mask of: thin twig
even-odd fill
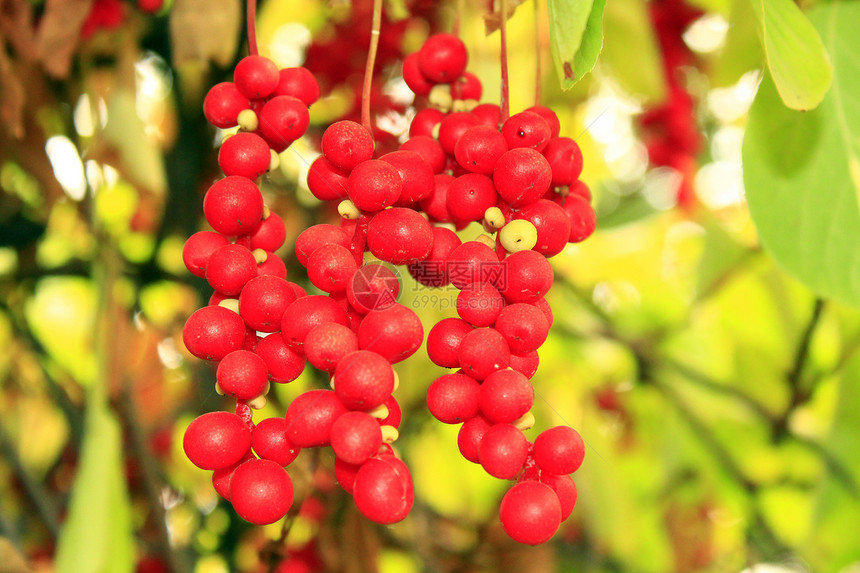
[[[504,123],[509,118],[509,82],[507,52],[507,32],[506,28],[507,14],[507,0],[500,0],[500,6],[501,18],[499,27],[501,44],[500,51],[501,85],[500,108],[501,112],[500,123]]]
[[[249,55],[258,55],[258,48],[255,25],[256,25],[256,9],[257,0],[247,0],[246,9],[246,19]]]
[[[59,535],[60,523],[59,517],[60,513],[52,495],[41,483],[34,479],[22,462],[16,448],[9,439],[1,425],[0,427],[0,450],[7,461],[13,472],[23,486],[28,498],[35,509],[38,516],[48,530],[52,538],[56,540]]]

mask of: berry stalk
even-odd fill
[[[258,49],[255,26],[257,4],[256,0],[247,0],[246,9],[246,20],[248,44],[249,55],[258,55]]]
[[[361,114],[362,125],[372,134],[372,129],[370,111],[370,102],[373,77],[373,73],[378,47],[382,15],[382,0],[374,0],[373,9],[373,14],[370,45],[369,45],[363,84]]]
[[[501,120],[502,123],[508,119],[509,115],[509,81],[507,55],[507,34],[506,30],[507,12],[507,0],[500,0],[500,10],[501,14],[500,29],[500,39],[501,43],[500,54],[501,82],[501,94],[500,98]]]

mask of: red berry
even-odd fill
[[[418,57],[418,51],[405,57],[402,66],[402,72],[403,78],[408,87],[417,95],[428,95],[434,84],[426,78],[419,66]]]
[[[311,390],[302,394],[292,401],[288,407],[285,418],[287,425],[287,438],[294,444],[300,447],[313,447],[330,445],[331,429],[335,421],[347,411],[347,410],[332,390]]]
[[[452,230],[442,227],[433,227],[433,243],[429,256],[408,266],[409,273],[418,282],[426,286],[437,287],[444,286],[450,282],[448,276],[446,265],[446,261],[451,252],[462,243],[460,239]]]
[[[414,488],[409,470],[402,461],[392,456],[378,456],[370,459],[357,471],[353,485],[353,496],[357,507],[362,514],[372,521],[382,524],[391,524],[400,521],[407,516],[414,502]]]
[[[546,199],[539,199],[525,206],[514,214],[514,219],[521,219],[529,221],[534,225],[537,232],[537,241],[533,249],[547,257],[553,256],[561,252],[567,244],[570,234],[570,218],[563,208],[554,202]]]
[[[502,335],[493,328],[477,328],[465,335],[461,341],[459,351],[459,363],[465,374],[482,381],[493,372],[507,368],[510,360],[510,350]]]
[[[282,278],[270,275],[263,275],[251,279],[246,283],[239,296],[239,312],[248,327],[256,331],[265,332],[275,332],[281,328],[281,320],[285,310],[296,298],[295,293],[288,282]]]
[[[423,340],[423,327],[419,318],[411,309],[400,304],[395,304],[386,308],[372,311],[365,316],[358,329],[359,347],[379,354],[391,363],[399,362],[411,356],[420,346]]]
[[[210,88],[204,100],[203,107],[205,117],[213,126],[223,129],[228,129],[237,125],[237,119],[240,112],[251,107],[248,98],[242,94],[233,82],[221,82]]]
[[[572,138],[560,137],[551,140],[542,151],[549,163],[552,171],[552,186],[556,187],[569,186],[578,180],[583,168],[583,159],[581,151],[578,145]]]
[[[299,263],[306,267],[310,256],[315,250],[327,244],[333,243],[346,248],[350,247],[350,239],[343,229],[334,225],[326,224],[320,224],[309,227],[300,233],[296,240],[294,251]]]
[[[428,409],[435,418],[444,423],[449,424],[461,423],[474,417],[479,413],[479,399],[481,387],[475,379],[459,373],[445,374],[437,379],[429,386],[427,393],[427,401]]]
[[[556,426],[545,431],[538,435],[534,444],[534,451],[535,461],[542,470],[554,474],[569,474],[575,472],[582,464],[585,453],[584,443],[579,433],[569,426]]]
[[[425,159],[430,166],[434,174],[441,173],[445,167],[447,157],[439,142],[428,135],[417,135],[412,137],[400,146],[400,150],[416,152]]]
[[[307,359],[314,367],[330,373],[334,372],[340,360],[345,356],[359,349],[357,336],[349,327],[334,323],[327,323],[316,326],[309,331],[305,339],[304,351]]]
[[[492,127],[498,130],[500,128],[501,118],[501,110],[499,105],[488,103],[481,104],[472,109],[470,113],[479,120],[480,124]]]
[[[329,162],[325,157],[321,155],[311,163],[307,175],[307,185],[309,189],[316,198],[323,201],[343,199],[347,198],[348,180],[348,173],[339,169]]]
[[[291,443],[286,436],[286,422],[284,418],[278,417],[263,419],[255,426],[252,436],[252,448],[260,458],[274,461],[281,466],[287,466],[293,462],[301,451],[299,447]]]
[[[248,132],[240,132],[227,138],[220,147],[218,159],[221,168],[227,176],[238,176],[253,180],[265,174],[269,169],[271,161],[271,151],[268,143],[261,136]]]
[[[383,155],[380,159],[396,168],[402,183],[402,188],[399,196],[395,204],[401,206],[408,206],[429,196],[432,192],[435,179],[433,170],[429,163],[418,153],[402,149]]]
[[[528,111],[524,111],[509,117],[502,126],[501,132],[509,148],[525,147],[541,151],[546,147],[551,137],[551,128],[544,118],[536,113]]]
[[[480,414],[464,422],[459,431],[458,436],[458,448],[465,459],[474,463],[479,463],[480,445],[484,436],[492,424]]]
[[[483,220],[486,209],[495,206],[498,198],[493,183],[489,177],[476,173],[469,173],[456,178],[449,187],[446,199],[448,212],[455,222],[469,222]]]
[[[538,114],[546,121],[550,128],[551,138],[555,138],[559,136],[560,130],[560,124],[557,114],[551,109],[544,106],[533,106],[523,111],[532,112]]]
[[[218,181],[211,186],[204,197],[203,209],[207,222],[218,232],[228,236],[245,235],[250,233],[259,225],[262,218],[264,208],[262,196],[257,186],[247,178],[238,176],[228,176]]]
[[[234,82],[241,93],[250,99],[262,99],[272,94],[279,85],[279,74],[277,66],[270,59],[257,55],[248,55],[238,62],[234,71]]]
[[[451,83],[462,75],[466,68],[468,61],[468,54],[465,44],[456,36],[449,34],[437,34],[427,39],[418,53],[418,65],[423,75],[429,80],[436,83]]]
[[[249,400],[261,395],[265,390],[268,379],[268,371],[265,362],[256,354],[247,350],[240,349],[230,353],[223,358],[218,365],[216,373],[216,381],[225,394],[234,396],[240,400]]]
[[[221,234],[209,231],[201,231],[190,236],[185,242],[182,255],[185,266],[192,274],[200,278],[204,278],[207,264],[211,254],[219,248],[229,244],[229,240]]]
[[[419,202],[420,209],[429,216],[432,221],[441,222],[451,222],[452,218],[447,209],[447,193],[450,185],[454,179],[452,176],[441,172],[434,177],[434,182],[433,189],[430,195]]]
[[[326,159],[336,167],[345,171],[350,171],[360,163],[371,159],[374,151],[374,143],[371,134],[361,124],[351,121],[343,120],[335,123],[328,127],[323,134],[321,141],[322,152]]]
[[[230,484],[230,494],[231,502],[237,514],[247,521],[257,525],[264,525],[272,523],[284,517],[292,506],[294,494],[292,481],[285,469],[274,461],[262,459],[248,461],[238,467],[233,474]]]
[[[242,348],[245,340],[246,332],[245,324],[238,314],[226,308],[218,306],[207,306],[197,310],[187,319],[183,331],[183,342],[190,353],[199,358],[210,360],[220,360],[229,353]]]
[[[480,100],[482,93],[482,85],[479,78],[474,74],[467,71],[458,79],[451,84],[451,95],[456,100]]]
[[[373,216],[368,225],[367,236],[367,246],[372,254],[382,260],[396,265],[407,264],[426,258],[430,254],[433,243],[433,230],[429,222],[417,212],[407,208],[396,207],[379,212]]]
[[[497,128],[479,124],[468,128],[462,134],[457,141],[454,148],[454,154],[459,165],[469,172],[491,175],[498,160],[508,150],[509,144]]]
[[[307,266],[308,277],[312,284],[321,290],[330,293],[340,293],[344,292],[357,269],[357,264],[355,258],[349,249],[337,244],[326,244],[317,249],[310,255]]]
[[[236,463],[246,454],[251,444],[251,432],[244,420],[235,414],[220,411],[202,414],[190,423],[184,434],[183,441],[183,448],[190,461],[196,466],[202,469],[213,470],[224,468]]]
[[[537,351],[532,351],[524,354],[519,354],[511,353],[510,362],[511,369],[515,370],[530,379],[534,376],[539,366],[539,356]]]
[[[281,335],[275,333],[260,339],[253,351],[263,359],[267,366],[269,379],[277,383],[287,383],[296,379],[304,369],[306,361],[301,354],[291,349],[286,343]]]
[[[466,131],[480,123],[476,117],[467,112],[453,112],[444,117],[439,126],[439,131],[438,140],[444,151],[449,155],[454,155],[457,143]]]
[[[514,303],[504,307],[499,314],[494,326],[504,337],[513,353],[523,354],[535,350],[541,346],[548,336],[549,325],[543,312],[532,304]]]
[[[427,351],[429,359],[436,365],[447,368],[456,368],[460,367],[459,358],[460,344],[464,336],[472,331],[473,327],[465,321],[457,318],[445,318],[436,323],[431,329],[427,338]]]
[[[513,303],[519,302],[532,303],[543,297],[551,288],[553,281],[553,270],[550,264],[543,255],[531,250],[515,252],[501,262],[503,268],[497,286],[500,292],[508,302]]]
[[[374,352],[364,350],[360,350],[346,355],[340,360],[334,373],[335,387],[335,393],[343,404],[349,409],[367,411],[377,407],[386,401],[394,389],[394,373],[389,362],[385,358]]]
[[[363,316],[372,310],[387,308],[395,303],[400,292],[400,283],[399,276],[387,266],[379,263],[370,263],[362,266],[356,270],[347,285],[346,294],[350,306]]]
[[[483,243],[476,241],[466,241],[451,251],[446,260],[446,271],[451,282],[456,287],[461,289],[476,282],[484,283],[485,282],[494,283],[502,278],[503,268],[494,251]]]
[[[371,159],[358,164],[354,167],[349,176],[347,191],[349,197],[359,210],[375,212],[393,204],[400,198],[402,187],[402,181],[396,167],[384,161]]]
[[[479,450],[479,460],[481,465],[487,473],[500,479],[512,479],[519,473],[525,462],[528,454],[529,444],[521,430],[507,423],[499,423],[489,427],[481,439]]]
[[[215,251],[209,258],[206,271],[206,279],[212,287],[218,292],[229,295],[238,295],[246,283],[257,275],[257,264],[253,254],[245,247],[233,244],[228,244]]]
[[[250,249],[253,250],[260,248],[271,252],[277,251],[284,243],[286,236],[286,229],[282,218],[274,212],[270,212],[268,217],[262,220],[257,228],[250,234]]]
[[[526,205],[542,197],[549,188],[552,177],[552,171],[548,162],[540,152],[530,148],[515,148],[504,153],[497,162],[493,174],[493,181],[500,196],[513,207]]]
[[[415,138],[421,136],[427,136],[435,139],[434,131],[446,116],[443,112],[435,108],[428,107],[417,112],[410,125],[409,132],[410,138]]]
[[[297,299],[287,307],[283,315],[281,332],[284,339],[291,348],[299,352],[303,352],[303,346],[305,338],[310,330],[316,326],[327,323],[335,323],[348,326],[348,318],[345,309],[333,299],[323,295],[312,295]]]
[[[540,482],[550,486],[558,497],[560,503],[561,513],[561,521],[566,520],[572,512],[575,506],[577,498],[577,490],[573,479],[568,475],[558,475],[541,472],[540,477]]]
[[[300,99],[287,95],[279,95],[268,100],[261,110],[259,116],[259,131],[270,147],[279,153],[285,150],[291,143],[304,135],[309,125],[310,119],[307,105]]]
[[[513,370],[502,370],[490,374],[483,382],[480,387],[479,401],[481,413],[489,420],[495,423],[512,423],[531,409],[534,401],[534,390],[526,377],[520,373]]]
[[[311,72],[307,69],[303,67],[294,67],[279,70],[279,83],[273,95],[279,96],[282,95],[291,96],[299,99],[308,107],[318,100],[320,93],[319,85]]]
[[[331,433],[331,444],[336,457],[350,464],[362,464],[377,452],[382,444],[382,433],[378,421],[366,413],[358,411],[351,411],[344,414],[337,419],[332,426]]]
[[[569,194],[567,197],[560,197],[555,201],[560,204],[568,216],[570,223],[570,230],[568,241],[574,243],[578,243],[589,237],[594,231],[596,227],[596,215],[593,209],[587,200],[578,195]]]
[[[477,327],[492,326],[505,305],[504,299],[495,287],[488,283],[473,283],[462,290],[458,295],[456,305],[458,315],[470,324]]]
[[[561,507],[558,498],[551,487],[540,482],[528,480],[518,483],[509,490],[503,498],[500,510],[500,517],[503,527],[510,537],[516,541],[531,545],[536,545],[546,542],[554,535],[561,523]]]

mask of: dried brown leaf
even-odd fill
[[[241,15],[241,4],[239,0],[219,0],[215,3],[210,0],[175,0],[170,12],[170,27],[174,66],[179,67],[188,62],[214,62],[222,67],[230,64],[234,55],[243,19]]]
[[[81,28],[92,7],[93,0],[47,0],[45,4],[45,12],[40,22],[37,39],[38,45],[37,53],[47,73],[55,78],[62,79],[68,76],[70,70],[72,58],[79,41]]]
[[[484,15],[485,31],[486,35],[489,35],[499,29],[502,18],[499,0],[494,1],[490,2],[490,11]],[[525,2],[525,0],[507,0],[507,19],[509,20],[514,13],[517,7]]]
[[[21,552],[6,538],[0,537],[0,573],[31,573],[32,569],[28,564]]]
[[[0,91],[0,120],[8,134],[15,139],[20,139],[24,136],[23,113],[25,102],[25,96],[23,84],[0,42]]]
[[[37,56],[37,49],[32,6],[27,0],[0,0],[0,34],[11,44],[20,59],[27,61],[34,61]]]

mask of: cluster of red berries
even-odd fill
[[[404,81],[428,105],[416,114],[402,150],[413,150],[424,156],[434,172],[434,183],[421,195],[408,198],[433,221],[460,229],[473,222],[481,222],[485,231],[477,239],[464,242],[446,225],[435,226],[429,255],[408,266],[414,279],[428,286],[454,285],[459,291],[456,305],[459,318],[444,318],[428,332],[427,355],[439,366],[459,369],[436,379],[428,389],[427,402],[431,414],[443,423],[462,423],[457,443],[463,456],[495,477],[518,481],[503,498],[500,516],[504,529],[515,540],[532,545],[548,541],[575,507],[576,491],[571,475],[583,462],[584,448],[580,434],[566,425],[545,430],[531,443],[522,431],[535,424],[531,411],[535,393],[530,381],[538,367],[538,349],[546,339],[553,317],[545,296],[553,282],[553,270],[546,258],[560,253],[567,243],[582,241],[594,231],[595,219],[588,189],[579,179],[583,166],[581,151],[574,140],[559,136],[560,122],[552,110],[538,105],[505,119],[498,104],[477,104],[483,90],[477,77],[465,70],[469,58],[465,47],[457,37],[438,33],[404,61]]]
[[[292,503],[292,485],[285,468],[304,447],[331,446],[335,455],[335,477],[367,518],[384,525],[402,520],[411,509],[415,494],[409,470],[389,445],[397,438],[402,412],[393,394],[398,380],[392,365],[414,354],[423,342],[423,326],[414,311],[396,302],[401,284],[389,265],[404,265],[421,285],[458,287],[457,318],[442,319],[429,333],[427,351],[434,364],[459,370],[433,381],[426,396],[431,413],[444,423],[463,423],[458,441],[462,454],[497,478],[518,480],[501,501],[501,523],[512,538],[531,545],[547,541],[573,509],[577,492],[570,475],[581,465],[585,452],[580,434],[565,425],[549,429],[530,442],[522,431],[532,426],[534,391],[529,380],[538,368],[537,350],[547,337],[553,314],[544,298],[554,280],[547,258],[590,235],[596,225],[588,188],[579,180],[583,159],[576,141],[559,136],[560,123],[552,110],[538,106],[504,119],[499,105],[479,104],[481,83],[465,70],[469,54],[457,37],[439,33],[404,62],[404,78],[426,106],[415,115],[408,139],[395,151],[380,155],[370,130],[352,120],[337,121],[322,133],[320,156],[309,166],[307,186],[318,199],[338,202],[341,224],[317,224],[300,233],[293,250],[312,284],[326,295],[307,295],[299,285],[287,281],[284,263],[273,253],[284,241],[283,221],[265,208],[254,180],[268,169],[267,159],[302,134],[308,122],[294,110],[300,101],[305,115],[316,94],[305,71],[273,70],[266,59],[250,55],[236,67],[235,82],[215,85],[204,102],[205,114],[215,126],[243,128],[223,143],[218,158],[226,176],[208,189],[203,210],[214,231],[199,232],[187,241],[184,254],[186,265],[215,289],[209,304],[189,317],[183,333],[186,346],[194,356],[217,362],[217,390],[237,398],[237,411],[205,413],[190,424],[184,439],[186,454],[198,467],[213,470],[213,485],[248,522],[269,523],[284,516]],[[293,399],[284,416],[253,423],[250,408],[261,406],[270,382],[285,383],[296,379],[308,363],[331,376],[331,389],[313,389]],[[462,229],[472,222],[481,222],[486,233],[464,243],[452,229]],[[379,261],[365,263],[367,251]]]
[[[661,50],[664,77],[667,89],[667,97],[665,103],[647,110],[640,119],[650,161],[653,165],[671,167],[679,172],[681,179],[676,195],[678,204],[683,207],[691,207],[695,199],[693,184],[697,163],[696,156],[702,145],[702,135],[696,124],[695,105],[693,98],[683,85],[682,68],[695,64],[695,56],[683,39],[683,34],[691,23],[702,16],[703,12],[690,6],[683,0],[661,0],[650,3],[651,18]]]
[[[215,85],[204,100],[204,114],[214,126],[226,129],[238,125],[242,129],[222,142],[218,161],[226,176],[211,186],[204,199],[204,215],[214,231],[202,231],[189,238],[182,253],[190,272],[206,279],[215,292],[207,305],[190,316],[182,333],[187,349],[195,356],[217,363],[217,391],[237,398],[236,413],[210,412],[195,419],[184,434],[184,448],[190,460],[201,469],[213,470],[213,486],[245,520],[258,524],[271,523],[285,516],[293,501],[292,481],[285,469],[297,456],[301,448],[331,445],[336,455],[339,484],[354,494],[357,506],[369,519],[386,524],[403,519],[412,507],[413,493],[411,475],[387,443],[396,439],[401,409],[391,395],[398,381],[391,364],[412,354],[423,341],[423,329],[415,313],[399,305],[371,313],[381,300],[370,289],[388,284],[377,267],[360,266],[362,250],[351,253],[349,234],[335,225],[318,225],[303,232],[294,246],[298,260],[307,267],[310,282],[330,295],[309,295],[297,284],[287,281],[285,263],[273,252],[284,244],[285,230],[281,217],[268,211],[255,181],[269,169],[272,159],[306,131],[309,105],[317,99],[319,90],[314,77],[304,68],[279,69],[262,56],[248,56],[237,64],[233,81]],[[263,406],[270,382],[287,383],[298,377],[308,363],[332,376],[333,390],[311,390],[294,399],[284,416],[253,423],[251,409]],[[335,140],[329,131],[324,144],[341,168],[352,162],[353,132],[344,132]]]

